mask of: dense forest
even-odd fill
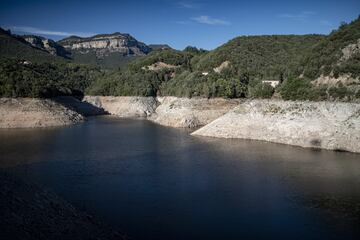
[[[268,98],[275,97],[287,100],[351,100],[360,97],[360,85],[358,79],[360,75],[360,17],[349,24],[342,23],[340,27],[327,36],[323,35],[290,35],[246,36],[238,37],[212,51],[207,51],[193,47],[188,47],[181,51],[163,47],[155,48],[147,55],[133,59],[111,71],[88,65],[80,65],[61,58],[52,56],[38,49],[32,48],[27,44],[3,31],[0,35],[1,46],[0,69],[0,96],[20,96],[43,97],[65,94],[83,93],[93,95],[133,96],[150,96],[211,97],[240,98]],[[335,80],[340,77],[346,76],[356,80],[348,82],[337,81],[333,84],[315,84],[314,80],[325,75]],[[275,88],[263,82],[265,80],[277,81],[281,83]],[[25,59],[30,61],[30,64],[24,64]]]
[[[2,59],[0,62],[0,96],[5,97],[51,97],[63,95],[82,95],[85,89],[89,87],[93,80],[100,77],[102,73],[98,68],[82,65],[76,65],[72,63],[33,63],[28,61],[13,59]]]

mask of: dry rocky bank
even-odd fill
[[[167,97],[137,97],[85,96],[82,102],[70,97],[64,97],[50,100],[30,99],[0,99],[0,128],[57,126],[72,124],[83,120],[85,116],[97,115],[106,113],[123,118],[145,118],[161,125],[172,127],[186,127],[190,128],[204,126],[191,134],[204,136],[224,138],[238,138],[260,140],[306,147],[319,148],[356,152],[360,152],[360,103],[286,101],[274,100],[249,100],[245,101],[224,99],[187,98]]]
[[[91,96],[84,99],[110,113],[122,117],[143,117],[162,125],[173,127],[193,127],[204,126],[191,134],[211,137],[228,138],[237,138],[259,140],[305,147],[318,148],[355,152],[360,152],[360,103],[328,102],[291,101],[271,100],[250,100],[242,101],[238,100],[218,99],[163,97],[158,98],[132,97],[101,97]]]
[[[46,127],[62,126],[77,123],[83,121],[83,116],[76,112],[72,110],[53,100],[47,99],[19,98],[0,98],[0,128],[23,128]]]
[[[177,127],[186,127],[191,128],[205,125],[221,116],[239,104],[239,100],[218,99],[194,98],[160,97],[156,98],[150,97],[114,97],[92,96],[86,96],[83,101],[90,103],[99,108],[103,108],[107,112],[118,117],[131,118],[142,117],[164,126]]]
[[[306,147],[355,152],[360,153],[360,104],[352,103],[326,102],[314,102],[259,100],[253,100],[244,102],[218,119],[192,133],[196,135],[225,138],[237,138],[259,140]]]

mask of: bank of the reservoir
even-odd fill
[[[83,121],[83,116],[76,112],[51,99],[18,98],[0,98],[0,128],[24,128],[45,127],[49,127],[69,125]]]
[[[26,99],[20,98],[14,99],[4,98],[0,99],[0,128],[61,126],[71,124],[81,121],[87,116],[102,114],[109,114],[123,118],[145,118],[161,125],[172,127],[185,127],[190,128],[204,126],[195,132],[192,135],[198,135],[223,138],[238,138],[258,140],[308,147],[356,152],[360,152],[360,103],[328,102],[289,101],[273,100],[248,100],[244,101],[231,99],[221,99],[162,97],[155,98],[151,97],[122,97],[100,96],[85,96],[82,101],[69,97],[65,97],[51,100],[39,99]]]
[[[360,104],[352,103],[328,102],[275,101],[271,100],[254,100],[244,102],[226,114],[200,129],[191,134],[196,135],[225,138],[238,138],[259,140],[294,145],[298,146],[355,152],[360,152]]]

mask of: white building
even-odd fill
[[[263,80],[262,83],[265,84],[263,83],[268,84],[270,85],[274,88],[280,84],[280,81],[278,80]]]

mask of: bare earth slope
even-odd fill
[[[17,98],[0,98],[0,128],[22,128],[43,127],[47,127],[68,125],[82,121],[83,117],[79,114],[67,108],[60,104],[48,99]]]
[[[341,150],[355,152],[360,152],[360,104],[352,103],[322,102],[296,102],[257,100],[243,102],[233,110],[200,129],[191,134],[198,135],[225,138],[238,138],[269,141],[273,142],[300,146],[304,147],[321,148],[333,150]]]

